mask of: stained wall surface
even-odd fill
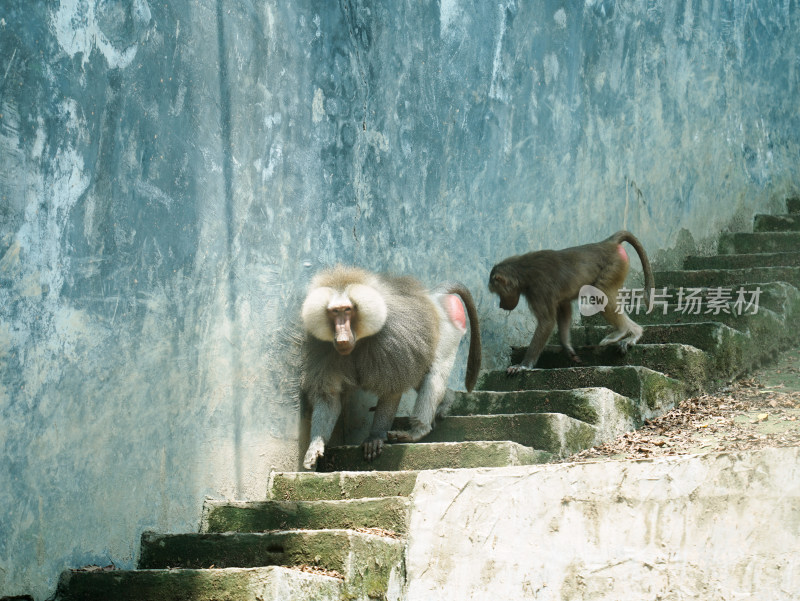
[[[295,469],[307,434],[297,390],[297,311],[312,272],[338,261],[416,275],[429,284],[456,277],[472,288],[480,308],[486,369],[505,364],[508,345],[526,342],[532,323],[522,310],[505,317],[484,287],[491,264],[510,254],[595,241],[625,227],[641,237],[657,264],[671,266],[687,251],[709,251],[719,230],[746,228],[754,212],[778,209],[781,198],[798,190],[798,6],[795,2],[759,3],[723,0],[501,0],[285,2],[274,0],[6,0],[0,7],[0,502],[0,594],[32,594],[38,600],[50,595],[61,569],[92,564],[133,567],[142,530],[191,531],[198,526],[203,497],[263,498],[269,469]],[[464,348],[451,384],[463,381]]]
[[[800,522],[796,508],[800,494],[797,447],[738,453],[719,453],[645,460],[423,473],[416,483],[409,534],[407,600],[470,601],[490,598],[547,601],[638,601],[644,599],[686,600],[767,599],[793,601],[800,586]]]

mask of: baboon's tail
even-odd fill
[[[649,261],[645,251],[640,241],[629,231],[622,230],[614,234],[611,238],[618,244],[622,242],[628,242],[636,251],[640,259],[644,273],[645,287],[645,293],[649,301],[651,293],[654,288],[654,279]]]
[[[469,290],[462,284],[458,282],[448,282],[445,286],[446,293],[451,294],[458,294],[464,303],[470,324],[470,339],[466,372],[465,377],[465,386],[468,391],[472,391],[477,381],[481,365],[481,340],[479,324],[477,312],[473,298]]]

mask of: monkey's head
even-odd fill
[[[302,318],[306,331],[318,339],[332,342],[335,349],[340,355],[348,355],[353,352],[359,339],[375,334],[383,327],[387,317],[387,309],[386,304],[379,292],[369,285],[353,283],[347,285],[341,290],[327,286],[313,287],[305,299],[302,309]]]
[[[500,297],[499,308],[509,311],[513,310],[518,304],[520,297],[520,292],[519,287],[513,279],[502,273],[498,266],[495,266],[490,273],[489,286],[489,290]]]

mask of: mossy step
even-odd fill
[[[343,577],[347,587],[373,593],[380,598],[384,597],[389,579],[401,569],[404,540],[349,530],[317,530],[265,533],[223,533],[163,534],[145,533],[142,537],[139,569],[163,569],[168,568],[199,569],[235,567],[292,566],[312,566],[336,572]]]
[[[800,252],[777,252],[775,253],[759,253],[733,254],[706,256],[688,256],[684,262],[684,268],[693,270],[702,269],[731,269],[757,267],[800,266]]]
[[[707,353],[711,358],[706,362],[711,380],[724,381],[759,362],[755,357],[751,360],[746,358],[745,354],[752,345],[752,338],[747,334],[717,322],[702,322],[698,323],[645,325],[641,341],[645,341],[649,344],[676,343],[682,342]],[[573,341],[579,345],[596,344],[612,331],[609,326],[581,326],[573,329]],[[636,345],[630,349],[628,353],[637,353]]]
[[[800,197],[795,197],[787,199],[787,211],[790,213],[800,213]]]
[[[133,570],[122,570],[90,572],[63,572],[60,578],[55,598],[59,601],[140,601],[283,601],[289,599],[296,601],[339,601],[344,591],[344,583],[338,578],[313,574],[276,566],[248,569],[220,569],[188,570],[172,569],[139,571]]]
[[[631,400],[605,388],[581,388],[570,390],[536,390],[505,392],[487,391],[475,391],[471,392],[459,391],[454,392],[452,405],[448,409],[448,416],[494,415],[499,414],[532,413],[561,413],[593,425],[599,425],[601,418],[601,407],[610,397],[614,402],[618,399],[630,403]]]
[[[624,366],[608,367],[599,366],[561,369],[538,369],[528,370],[509,376],[504,369],[484,373],[477,384],[477,390],[511,391],[532,390],[563,390],[592,387],[603,387],[640,402],[644,419],[648,419],[674,406],[685,397],[686,389],[684,383],[647,368],[635,366]]]
[[[208,500],[205,504],[201,532],[261,532],[273,530],[306,529],[343,529],[378,528],[405,535],[407,529],[409,502],[406,497],[385,497],[371,499],[306,501],[276,501],[244,502]]]
[[[773,311],[759,306],[753,315],[752,308],[745,312],[738,314],[734,311],[714,313],[707,313],[704,307],[690,309],[674,304],[669,304],[665,313],[660,310],[650,312],[642,311],[638,313],[632,312],[628,316],[639,325],[662,325],[690,323],[718,322],[742,331],[747,331],[751,326],[751,322],[755,320],[761,320],[783,325],[784,318]],[[607,326],[608,324],[601,314],[589,316],[581,316],[580,324],[594,326]],[[556,344],[558,339],[555,333],[550,344]]]
[[[786,252],[794,252],[800,249],[800,232],[767,232],[753,233],[740,232],[736,233],[722,233],[718,243],[718,253],[725,254],[765,253]]]
[[[800,290],[785,282],[758,282],[743,286],[743,291],[740,296],[738,287],[727,286],[720,291],[719,286],[714,287],[702,286],[683,287],[661,286],[656,288],[651,309],[643,297],[641,288],[622,293],[617,297],[619,306],[624,306],[629,317],[637,323],[667,323],[680,321],[681,316],[690,316],[697,312],[709,320],[724,319],[726,309],[732,315],[746,315],[766,308],[780,315],[800,315]],[[609,323],[598,313],[588,318],[581,315],[581,321],[592,321]],[[727,293],[731,294],[726,302],[720,302]],[[634,291],[636,301],[630,300]],[[552,340],[558,340],[554,331]]]
[[[800,332],[792,326],[794,316],[786,318],[773,311],[760,307],[755,314],[720,313],[716,315],[701,313],[684,313],[677,311],[671,306],[669,311],[665,316],[659,313],[641,314],[632,316],[634,320],[641,325],[647,327],[651,325],[671,325],[709,323],[720,323],[743,333],[749,334],[753,341],[764,350],[778,349],[794,343],[800,336]],[[582,324],[590,326],[604,326],[607,322],[600,316],[582,317]],[[676,340],[681,334],[681,330],[676,330]],[[642,341],[650,341],[644,335]]]
[[[759,282],[743,286],[744,290],[739,303],[739,287],[727,286],[730,291],[730,299],[727,306],[729,311],[734,314],[746,314],[762,308],[769,309],[781,315],[800,314],[800,290],[788,282]],[[714,303],[720,296],[719,286],[711,287],[703,286],[691,287],[682,285],[677,287],[660,285],[656,289],[655,303],[649,315],[663,314],[666,322],[670,321],[669,317],[679,303],[688,311],[697,311],[699,306],[699,311],[712,319],[723,316],[724,310],[717,311]],[[645,320],[643,316],[647,314],[648,306],[643,298],[639,306],[630,302],[630,298],[621,297],[630,307],[629,316],[638,323]],[[689,294],[700,299],[699,303],[689,299]],[[749,306],[750,301],[757,302],[757,305]],[[663,310],[666,302],[667,312]],[[725,287],[722,292],[726,292]]]
[[[606,388],[595,387],[566,390],[538,390],[503,392],[489,391],[455,392],[449,414],[462,416],[531,413],[560,413],[592,425],[596,428],[598,438],[604,441],[641,426],[643,422],[642,409],[638,401],[618,394]]]
[[[550,453],[542,450],[536,450],[510,441],[490,442],[453,442],[398,444],[387,444],[380,455],[371,462],[364,460],[361,446],[350,446],[330,447],[325,450],[325,454],[318,464],[318,471],[422,470],[488,467],[499,467],[545,463],[552,458]]]
[[[374,472],[350,472],[319,473],[313,472],[272,472],[268,489],[268,498],[283,500],[331,500],[407,496],[412,492],[418,475],[417,471]]]
[[[597,429],[592,425],[560,413],[522,413],[512,414],[465,416],[449,416],[439,419],[431,432],[419,442],[500,441],[511,441],[529,447],[546,451],[558,457],[565,457],[596,444],[597,438]],[[408,429],[408,418],[397,418],[393,427],[397,429]]]
[[[686,344],[709,353],[716,353],[720,351],[720,343],[727,337],[732,337],[738,340],[746,340],[742,333],[718,322],[707,321],[705,322],[669,324],[651,324],[643,326],[643,334],[640,341],[647,341],[648,347],[664,343],[673,344],[683,340]],[[573,327],[572,334],[573,342],[577,345],[591,346],[596,344],[612,331],[611,326],[597,325],[588,325]],[[638,346],[646,346],[638,344],[629,347],[629,353]],[[512,358],[514,352],[512,348]]]
[[[692,392],[702,390],[708,377],[709,359],[706,353],[699,349],[690,345],[675,343],[639,344],[629,347],[628,352],[623,355],[616,345],[602,346],[576,346],[575,350],[580,358],[582,366],[618,366],[629,365],[642,366],[684,381]],[[544,349],[537,362],[537,367],[545,369],[574,367],[575,363],[569,357],[558,345],[550,345]],[[517,364],[523,358],[526,347],[512,348],[511,357],[512,364]]]
[[[758,214],[754,216],[754,232],[789,232],[800,231],[800,216],[793,214],[776,215],[768,214]]]
[[[736,299],[738,295],[737,291],[742,287],[747,293],[745,298],[749,298],[750,292],[755,290],[755,285],[761,282],[786,282],[796,287],[800,287],[800,267],[793,267],[782,266],[778,267],[761,267],[713,270],[714,269],[692,270],[664,271],[654,273],[654,277],[659,286],[691,288],[712,288],[721,287]]]

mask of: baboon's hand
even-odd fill
[[[536,369],[523,364],[519,364],[517,365],[513,365],[507,368],[507,375],[515,375],[522,372],[529,371],[533,371]]]
[[[310,470],[314,469],[319,458],[321,458],[324,454],[324,441],[320,438],[311,442],[305,455],[303,464],[306,469]]]
[[[367,461],[371,461],[380,455],[383,449],[384,441],[383,439],[375,437],[371,437],[363,442],[364,457]]]

